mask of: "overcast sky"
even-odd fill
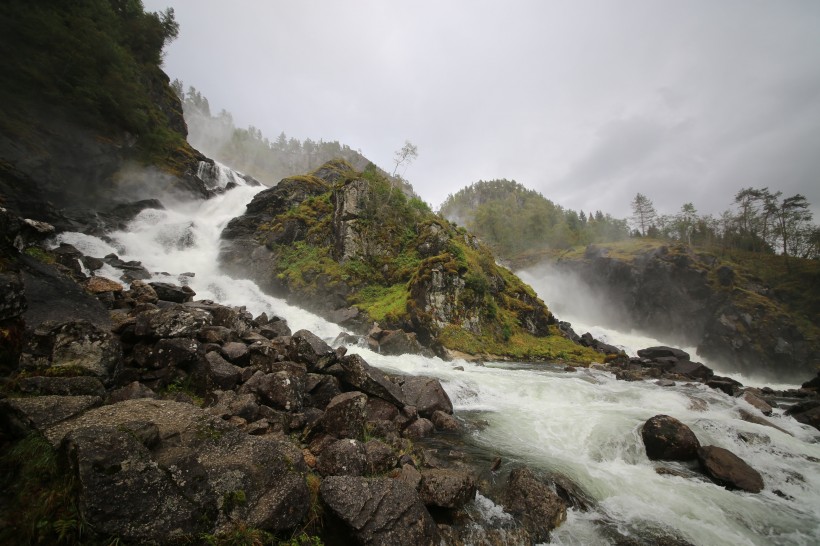
[[[204,0],[144,0],[150,11],[173,7],[181,27],[179,38],[168,47],[164,66],[169,75],[197,88],[209,99],[213,113],[226,108],[240,127],[254,125],[272,140],[283,130],[289,137],[336,140],[358,150],[389,172],[394,152],[408,139],[418,146],[419,158],[404,173],[424,199],[437,208],[448,194],[480,179],[511,178],[565,207],[627,217],[636,192],[647,194],[661,213],[676,213],[684,202],[693,202],[699,212],[717,213],[730,207],[735,193],[742,187],[764,187],[807,196],[820,223],[820,2],[813,0],[603,0],[599,1],[359,0],[298,1]]]

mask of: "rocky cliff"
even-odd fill
[[[811,287],[819,286],[817,268],[811,263],[801,265],[796,261],[788,271],[778,256],[757,256],[759,274],[754,274],[749,267],[706,252],[699,252],[683,245],[665,245],[648,241],[640,243],[589,245],[584,251],[565,253],[555,261],[558,268],[577,275],[611,307],[620,325],[641,330],[684,345],[695,345],[702,357],[725,369],[764,375],[776,380],[801,380],[814,374],[820,362],[820,340],[816,300]],[[780,276],[779,286],[773,286],[763,278],[764,274]],[[800,290],[788,289],[784,280],[790,279]],[[767,266],[760,262],[767,259],[771,263]]]
[[[467,232],[432,214],[424,203],[397,190],[374,168],[359,173],[342,161],[332,161],[308,175],[283,179],[278,185],[255,196],[244,215],[233,220],[223,232],[222,265],[232,273],[253,278],[263,289],[306,307],[352,329],[365,330],[375,321],[383,328],[399,329],[417,336],[418,343],[444,354],[446,350],[537,359],[562,357],[583,362],[596,358],[595,354],[565,338],[557,328],[553,316],[532,290],[506,269],[496,264],[490,251]]]

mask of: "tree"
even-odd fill
[[[413,162],[418,156],[418,151],[417,146],[413,144],[408,140],[407,140],[402,148],[394,153],[394,160],[395,166],[392,175],[395,176],[399,167],[403,165],[407,166]]]
[[[790,250],[794,250],[801,235],[809,231],[812,214],[809,210],[809,204],[805,196],[798,194],[795,195],[784,199],[773,212],[781,244],[784,257],[788,266],[788,258]]]
[[[657,213],[651,200],[639,192],[632,202],[633,217],[632,215],[633,224],[639,229],[642,236],[646,236],[646,230],[650,227],[657,216]]]
[[[676,224],[679,236],[682,241],[684,238],[691,247],[692,234],[697,220],[697,214],[694,205],[690,202],[683,205],[680,212],[676,218]]]

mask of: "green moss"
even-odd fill
[[[379,322],[394,322],[407,315],[407,304],[409,296],[409,290],[405,284],[397,284],[387,287],[376,285],[366,286],[352,297],[351,301],[360,309],[366,312],[372,320]]]
[[[56,260],[53,255],[41,247],[33,246],[25,248],[24,253],[27,255],[43,263],[48,264],[54,264]]]

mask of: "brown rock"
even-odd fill
[[[753,493],[759,493],[763,488],[764,484],[761,475],[740,458],[726,449],[715,446],[702,446],[697,451],[698,458],[705,473],[716,483],[730,489],[739,489]]]
[[[527,467],[521,467],[513,470],[510,474],[506,493],[503,500],[503,504],[510,513],[521,521],[526,529],[531,532],[536,542],[548,542],[550,531],[561,524],[566,518],[566,503],[555,493]]]
[[[123,285],[118,282],[112,280],[105,277],[94,276],[86,281],[85,286],[86,290],[95,294],[98,294],[108,292],[122,292],[124,288]]]
[[[697,450],[700,445],[698,440],[691,429],[673,417],[662,415],[657,415],[646,421],[641,432],[647,455],[652,460],[672,460],[685,461],[697,458]]]

